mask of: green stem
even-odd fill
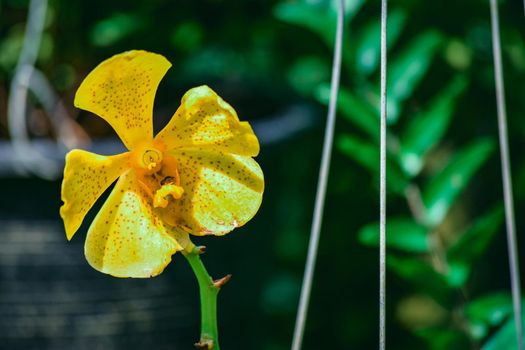
[[[219,280],[215,281],[211,278],[201,260],[200,255],[204,249],[197,247],[193,247],[190,252],[184,252],[184,256],[188,261],[197,279],[199,286],[201,309],[201,330],[200,341],[195,346],[200,349],[207,349],[220,350],[218,339],[217,314],[216,310],[217,300],[217,296],[222,285],[228,281],[230,276],[227,276]]]

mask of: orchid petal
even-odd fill
[[[96,201],[102,194],[120,175],[126,171],[129,166],[129,153],[125,153],[113,156],[104,156],[76,149],[69,152],[66,156],[66,161],[62,186],[61,196],[64,203],[60,209],[60,214],[63,219],[67,238],[71,239],[80,226],[86,214]]]
[[[208,234],[223,235],[248,222],[256,213],[261,203],[264,189],[264,181],[263,174],[258,164],[250,157],[235,155],[231,155],[204,149],[188,150],[172,151],[171,154],[177,161],[180,174],[180,185],[184,189],[184,193],[180,199],[171,202],[165,209],[161,210],[164,220],[172,225],[177,225],[193,235],[204,235]]]
[[[171,256],[184,248],[181,244],[185,239],[187,235],[166,226],[155,214],[148,199],[148,195],[144,191],[134,170],[130,170],[120,178],[112,192],[93,222],[88,232],[85,245],[85,256],[92,267],[102,272],[118,277],[133,277],[140,278],[156,276],[161,273],[171,260]],[[176,236],[180,234],[180,239]]]
[[[182,99],[181,105],[165,128],[156,136],[155,140],[162,143],[167,150],[194,147],[208,148],[224,152],[248,156],[256,156],[259,151],[259,143],[249,123],[240,121],[234,109],[207,86],[201,86],[189,90]]]
[[[141,51],[134,50],[113,56],[100,64],[85,78],[77,91],[74,103],[76,107],[89,111],[96,114],[107,121],[117,133],[127,148],[131,150],[145,141],[151,141],[153,137],[152,115],[155,94],[161,80],[171,65],[162,55]]]

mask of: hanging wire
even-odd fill
[[[498,119],[500,149],[505,210],[508,248],[514,316],[515,320],[517,344],[519,350],[523,350],[523,342],[521,310],[521,299],[519,269],[514,212],[509,151],[507,129],[507,123],[503,77],[498,9],[496,0],[490,0],[493,51],[495,74],[496,92]]]
[[[81,144],[86,137],[82,131],[78,128],[74,131],[74,122],[69,116],[67,111],[45,76],[35,67],[43,33],[48,5],[47,0],[30,0],[28,16],[22,48],[10,87],[7,106],[8,128],[14,153],[18,161],[15,165],[15,170],[19,173],[32,173],[47,179],[56,179],[62,171],[61,162],[40,152],[30,139],[27,129],[28,101],[30,91],[42,105],[49,118],[58,138],[57,149],[64,154],[67,148],[72,148]]]
[[[292,344],[292,350],[300,350],[302,343],[310,296],[319,242],[326,191],[334,133],[337,99],[339,87],[341,64],[343,34],[344,14],[344,0],[339,0],[338,4],[337,27],[335,38],[335,45],[332,70],[330,99],[327,117],[323,148],[315,204],[314,212],[306,263],[301,292],[294,332]]]
[[[22,49],[16,67],[14,76],[11,82],[8,100],[8,127],[12,142],[13,148],[21,162],[23,166],[19,171],[24,172],[33,165],[40,175],[46,178],[53,178],[56,176],[58,167],[53,161],[46,159],[33,149],[26,128],[26,119],[28,92],[35,62],[37,58],[44,26],[47,7],[47,0],[32,0],[29,5],[29,9],[28,16]]]
[[[384,350],[386,338],[385,331],[385,324],[386,312],[385,308],[386,298],[386,132],[387,110],[386,88],[387,74],[387,0],[381,0],[381,63],[380,76],[381,82],[380,93],[381,97],[380,138],[380,227],[379,278],[379,346],[380,350]]]

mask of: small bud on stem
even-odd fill
[[[230,274],[227,275],[219,279],[213,281],[213,285],[217,288],[221,288],[223,286],[231,279],[232,275]]]
[[[195,348],[199,349],[200,350],[212,350],[214,345],[212,340],[200,340],[199,342],[194,344]]]

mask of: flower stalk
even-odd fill
[[[217,297],[221,287],[229,281],[232,275],[228,275],[218,280],[212,280],[199,256],[206,250],[204,246],[198,247],[194,246],[189,249],[187,248],[183,253],[190,265],[198,281],[201,307],[201,329],[200,340],[195,345],[196,349],[216,350],[220,350],[218,338],[217,313]]]

